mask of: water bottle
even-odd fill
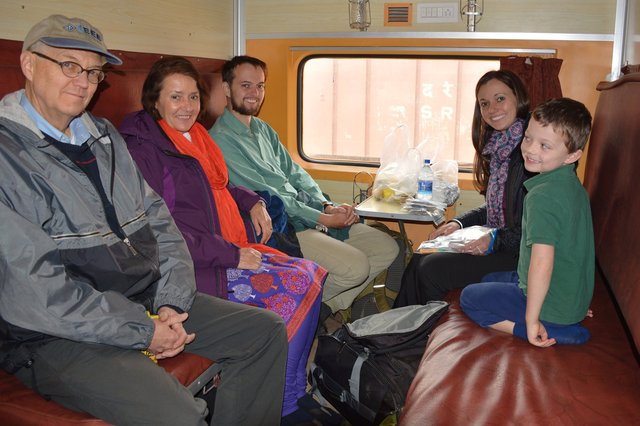
[[[417,199],[426,201],[432,199],[433,185],[434,175],[432,170],[430,166],[430,160],[425,158],[423,167],[420,169],[418,177],[418,189],[416,195]]]

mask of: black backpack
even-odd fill
[[[393,425],[397,423],[409,387],[416,373],[429,335],[439,318],[448,308],[448,303],[441,301],[433,301],[423,305],[415,305],[394,309],[366,317],[345,325],[331,335],[318,336],[318,344],[314,362],[311,367],[310,380],[316,394],[325,399],[353,425]]]

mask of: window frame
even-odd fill
[[[312,53],[304,56],[299,60],[296,71],[296,148],[301,159],[309,163],[336,166],[367,167],[378,168],[380,164],[379,160],[374,162],[370,161],[338,161],[327,159],[322,159],[312,158],[304,152],[302,143],[303,131],[303,122],[304,110],[303,105],[304,83],[304,70],[306,63],[313,59],[324,58],[369,59],[427,59],[450,60],[479,60],[488,61],[492,60],[499,61],[501,57],[506,56],[490,52],[483,54],[477,51],[470,54],[458,53],[454,54],[452,53],[440,54],[433,52],[422,54],[416,53]],[[460,168],[461,172],[471,172],[470,168]]]

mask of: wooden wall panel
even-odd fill
[[[602,34],[613,34],[615,19],[616,0],[484,0],[484,13],[482,19],[476,26],[477,32],[512,32]],[[246,21],[247,33],[254,34],[328,32],[358,32],[349,28],[348,19],[348,0],[245,0],[247,11]],[[451,32],[466,31],[467,27],[466,20],[459,19],[457,23],[414,23],[406,27],[384,27],[383,22],[385,3],[395,3],[390,0],[370,0],[371,18],[370,32],[398,31],[409,32]],[[414,1],[414,17],[417,12],[415,5],[419,3],[453,2],[459,4],[459,0]]]
[[[184,0],[177,2],[170,0],[143,1],[139,0],[105,0],[101,2],[95,2],[80,0],[31,0],[27,2],[20,0],[1,0],[0,5],[0,39],[22,40],[30,28],[40,20],[52,14],[60,14],[71,17],[80,17],[87,20],[102,31],[109,49],[151,53],[159,53],[222,59],[230,57],[233,52],[233,0]]]

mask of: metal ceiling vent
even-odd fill
[[[411,25],[412,19],[412,3],[384,3],[384,26],[407,26]]]

